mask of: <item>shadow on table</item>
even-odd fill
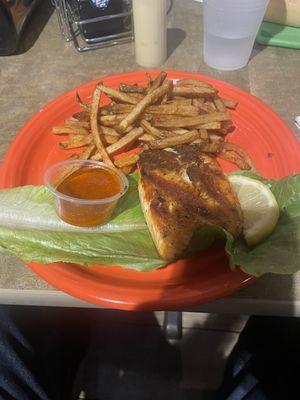
[[[177,347],[168,343],[153,313],[146,313],[126,312],[110,310],[89,310],[88,314],[92,323],[92,333],[90,347],[82,366],[79,376],[81,383],[81,388],[84,392],[87,399],[129,399],[133,400],[146,399],[162,399],[171,398],[175,400],[183,400],[180,391],[181,364],[180,353]]]
[[[167,57],[169,58],[172,54],[185,38],[186,37],[186,33],[182,29],[176,28],[168,28],[167,31]]]
[[[103,399],[110,400],[124,399],[139,400],[163,400],[167,399],[178,400],[214,400],[214,391],[220,384],[227,357],[239,335],[245,321],[239,322],[239,315],[221,315],[213,314],[202,316],[197,314],[195,320],[189,321],[181,339],[168,341],[156,317],[152,312],[130,312],[94,309],[69,309],[15,306],[22,323],[27,325],[32,332],[31,337],[39,339],[47,346],[47,339],[51,340],[54,333],[65,345],[56,352],[63,351],[67,356],[69,348],[76,352],[80,350],[80,342],[86,342],[91,338],[88,350],[82,363],[76,384],[76,393],[83,389],[87,400]],[[51,364],[46,367],[50,379],[58,371],[51,370]],[[44,335],[42,327],[44,324],[50,327],[48,336]],[[272,334],[265,329],[264,333],[267,338]],[[71,327],[66,321],[73,321]],[[46,348],[39,347],[42,352]],[[76,349],[76,339],[79,345]]]
[[[255,42],[251,53],[249,61],[250,61],[255,58],[258,54],[264,51],[267,47],[266,45],[262,45],[256,42]]]
[[[129,312],[109,310],[89,310],[88,313],[92,322],[92,337],[90,347],[82,366],[78,379],[87,399],[97,399],[104,398],[108,400],[117,399],[146,400],[151,399],[164,400],[169,397],[175,400],[213,400],[214,390],[221,382],[223,370],[227,356],[225,349],[232,337],[232,333],[216,332],[221,323],[218,316],[208,316],[206,321],[201,324],[195,324],[191,329],[185,330],[181,340],[168,341],[154,314],[150,312]],[[236,316],[228,316],[226,324],[226,330],[234,325]]]
[[[285,19],[287,15],[287,11],[286,2],[284,1],[277,1],[276,4],[276,15],[280,15],[281,19],[283,20]],[[269,45],[263,45],[256,42],[255,42],[250,59],[251,60],[257,56],[260,52],[264,51],[264,49]],[[279,33],[284,29],[284,25],[278,24],[274,24],[272,34],[275,35]],[[268,22],[268,17],[272,19],[274,18],[273,13],[268,11],[267,15],[268,15],[267,19],[262,22]],[[261,32],[265,37],[266,38],[271,34],[262,30]],[[275,10],[275,7],[272,8]]]

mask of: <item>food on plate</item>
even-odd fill
[[[66,150],[85,148],[84,152],[78,158],[100,161],[125,173],[129,174],[139,166],[141,177],[139,191],[146,218],[160,255],[165,259],[171,260],[179,256],[186,247],[194,231],[201,226],[216,224],[236,236],[241,232],[241,214],[238,201],[216,159],[221,158],[237,165],[240,169],[255,171],[254,165],[245,151],[238,146],[225,140],[234,127],[229,109],[234,109],[238,106],[234,100],[221,98],[213,86],[195,78],[182,79],[176,82],[167,79],[167,74],[163,71],[153,79],[148,75],[148,86],[140,86],[135,83],[121,83],[119,89],[106,86],[101,82],[96,85],[91,104],[84,103],[77,92],[77,100],[83,110],[73,115],[62,125],[52,128],[55,135],[68,135],[67,140],[60,141],[60,146]],[[157,198],[165,197],[167,210],[161,218],[157,216],[150,206],[149,195],[157,185]],[[184,169],[196,176],[195,168],[199,173],[195,181],[187,181],[188,173],[180,174]],[[164,235],[169,217],[174,219],[174,226],[167,231],[167,240]],[[110,98],[110,102],[101,106],[101,94]],[[172,203],[178,216],[174,216],[168,208]],[[165,163],[168,159],[174,168],[173,172]],[[207,201],[200,196],[202,189],[207,195]],[[210,214],[204,218],[203,209]],[[187,224],[182,223],[182,218],[186,218]],[[159,183],[150,180],[159,178]],[[159,191],[165,195],[158,195]],[[167,176],[163,177],[164,170]],[[192,207],[195,202],[198,206]],[[181,193],[185,200],[181,199]]]
[[[126,192],[128,185],[126,177],[115,169],[108,166],[102,163],[91,161],[71,160],[52,165],[45,173],[45,182],[49,189],[55,196],[55,201],[57,213],[61,219],[69,224],[82,227],[89,227],[102,224],[109,219],[117,204],[119,198]]]
[[[226,140],[226,135],[235,129],[228,109],[234,109],[238,106],[236,101],[220,97],[217,90],[210,84],[195,78],[190,78],[173,81],[168,80],[166,72],[162,71],[154,79],[147,73],[148,86],[141,86],[135,83],[120,83],[119,89],[108,87],[101,83],[96,86],[92,99],[92,104],[85,103],[77,92],[76,97],[82,111],[76,113],[67,120],[64,125],[60,125],[53,128],[53,133],[57,135],[66,135],[68,139],[60,141],[60,146],[66,150],[79,149],[94,145],[88,157],[93,160],[101,160],[120,169],[127,174],[131,173],[136,167],[139,156],[143,151],[152,148],[163,148],[167,146],[177,146],[185,143],[196,144],[206,153],[209,149],[211,155],[219,157],[237,165],[240,169],[251,170],[255,169],[248,155],[236,145],[230,145]],[[99,105],[101,92],[111,100],[109,104]],[[121,158],[126,156],[124,152],[135,149],[135,156],[127,158],[122,163]],[[214,142],[223,143],[224,147],[214,146]]]
[[[270,235],[276,226],[278,221],[280,212],[278,204],[275,197],[267,185],[255,179],[240,175],[229,176],[229,180],[237,195],[243,212],[244,221],[243,226],[244,237],[248,245],[252,246],[257,244]]]
[[[142,153],[138,164],[140,171],[139,192],[141,203],[147,223],[159,253],[164,260],[173,260],[180,256],[190,241],[195,230],[208,226],[220,226],[237,238],[242,233],[243,218],[238,199],[227,178],[224,174],[215,158],[201,152],[197,145],[182,145],[175,148],[167,148],[163,150],[149,150]]]
[[[159,100],[159,99],[169,91],[173,84],[171,81],[165,81],[163,85],[153,90],[149,90],[149,91],[143,99],[139,101],[136,105],[120,123],[117,128],[120,132],[124,132],[130,125],[136,121],[143,112],[147,106],[152,104]]]
[[[101,128],[99,128],[98,122],[98,118],[99,104],[101,93],[101,86],[102,85],[98,84],[95,90],[93,95],[91,108],[90,119],[91,130],[93,139],[97,149],[103,161],[109,165],[113,166],[113,163],[110,158],[103,144],[101,137]]]
[[[139,101],[136,98],[130,95],[128,95],[117,90],[113,88],[107,87],[101,84],[98,85],[98,86],[101,91],[109,96],[110,98],[122,101],[122,102],[131,104],[135,104]]]
[[[194,78],[168,83],[166,75],[162,73],[153,80],[150,76],[147,86],[140,86],[132,82],[124,84],[120,91],[135,100],[127,103],[117,93],[97,85],[90,105],[78,98],[81,110],[72,115],[63,123],[53,129],[57,142],[62,142],[58,153],[68,159],[58,180],[51,182],[53,192],[58,199],[58,210],[70,211],[67,193],[81,205],[99,200],[85,200],[88,196],[64,190],[67,183],[84,175],[86,171],[78,164],[85,160],[107,158],[112,172],[117,174],[119,169],[128,175],[139,166],[141,177],[136,173],[129,175],[130,189],[106,223],[92,228],[88,226],[104,222],[95,220],[95,208],[88,208],[79,223],[83,227],[71,226],[78,223],[78,207],[75,213],[77,220],[68,220],[69,224],[63,223],[55,213],[52,194],[43,186],[25,186],[0,191],[0,250],[13,253],[25,261],[77,263],[83,265],[114,265],[141,271],[151,271],[164,266],[171,260],[187,256],[207,248],[219,238],[223,239],[230,266],[238,266],[245,272],[258,276],[266,272],[291,273],[299,270],[299,201],[300,175],[293,175],[280,180],[266,180],[251,172],[255,167],[245,151],[230,141],[236,137],[227,135],[235,128],[230,111],[238,105],[233,101],[221,98],[219,93],[209,85]],[[224,158],[248,171],[238,171],[227,179],[218,165],[218,158]],[[144,108],[143,99],[163,86],[168,84],[168,90],[156,97]],[[193,259],[177,262],[172,271],[177,275],[194,263]],[[225,261],[222,254],[214,250],[195,257],[199,261],[208,254],[209,260],[215,263],[215,255],[219,254],[218,260]],[[134,111],[134,118],[124,131],[118,127]],[[82,179],[76,187],[80,190],[89,190]],[[174,87],[190,89],[174,94]],[[187,119],[196,119],[197,125],[186,124]],[[92,181],[90,189],[97,189],[98,182]],[[165,122],[165,126],[154,126],[157,120]],[[209,90],[190,90],[192,86]],[[222,120],[216,120],[215,115],[223,115]],[[177,127],[169,127],[174,119]],[[110,104],[105,91],[112,99]],[[152,232],[153,240],[147,225],[146,220]],[[243,231],[246,240],[239,234]],[[106,209],[105,218],[110,216]],[[171,275],[167,270],[165,278]],[[270,154],[268,149],[265,162]],[[279,207],[282,211],[279,219]]]
[[[200,137],[198,130],[194,130],[192,131],[188,131],[185,133],[180,135],[174,136],[170,136],[163,139],[159,139],[153,140],[149,142],[148,147],[152,149],[163,149],[169,147],[177,146],[182,144],[191,143],[197,139],[201,138]]]

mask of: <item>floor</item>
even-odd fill
[[[169,398],[173,400],[211,400],[215,390],[221,382],[223,370],[227,358],[248,318],[241,316],[192,313],[183,313],[183,323],[182,340],[167,340],[163,328],[163,313],[130,313],[115,311],[102,311],[93,328],[92,339],[88,353],[82,364],[77,381],[80,394],[79,400],[117,400],[128,399],[132,400],[163,399]]]

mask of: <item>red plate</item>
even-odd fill
[[[107,307],[130,310],[161,310],[181,308],[207,302],[230,294],[240,289],[255,279],[241,272],[231,272],[224,251],[215,249],[202,252],[189,260],[182,260],[167,267],[150,273],[141,273],[116,267],[93,266],[88,268],[73,264],[59,263],[48,264],[30,263],[29,267],[53,286],[80,299]],[[247,151],[261,175],[268,178],[278,178],[300,171],[300,157],[299,146],[293,134],[285,124],[270,108],[253,96],[227,83],[208,77],[169,70],[168,77],[172,79],[195,77],[213,84],[219,91],[222,96],[238,101],[239,105],[233,116],[236,129],[230,136],[229,140],[241,146]],[[1,167],[0,187],[11,187],[29,184],[42,184],[44,171],[50,165],[67,157],[67,153],[58,147],[59,138],[51,134],[51,128],[62,123],[75,112],[79,110],[75,97],[77,89],[84,100],[90,99],[96,80],[85,84],[62,95],[48,104],[28,121],[16,137],[6,154]],[[145,72],[133,72],[125,74],[111,76],[100,79],[108,86],[117,87],[120,82],[137,83],[146,84]],[[235,169],[231,164],[222,161],[222,167],[226,173]],[[158,72],[153,70],[154,75]]]

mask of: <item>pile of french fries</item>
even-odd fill
[[[254,169],[252,162],[244,150],[233,144],[225,141],[226,135],[234,130],[229,109],[234,109],[238,106],[235,101],[219,97],[218,92],[212,85],[194,78],[189,78],[176,81],[168,80],[166,72],[161,72],[154,80],[147,74],[147,87],[141,87],[136,84],[130,85],[122,82],[119,86],[119,90],[106,86],[101,83],[97,84],[93,94],[91,104],[85,104],[77,92],[77,100],[83,110],[66,120],[63,126],[57,126],[53,128],[53,133],[57,135],[67,135],[66,140],[60,141],[60,146],[67,150],[71,149],[82,148],[82,154],[72,154],[72,158],[99,160],[117,168],[126,174],[131,173],[136,167],[141,152],[150,149],[164,149],[183,144],[198,145],[201,151],[224,159],[235,164],[241,169],[247,170]],[[108,105],[100,106],[102,94],[108,97],[112,100]]]

